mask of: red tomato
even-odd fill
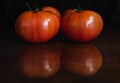
[[[77,45],[73,44],[71,45],[67,45],[66,47],[66,44],[63,50],[61,58],[62,56],[62,65],[64,69],[68,71],[74,73],[72,74],[77,74],[83,76],[90,76],[95,74],[100,68],[102,64],[102,57],[100,52],[96,47],[91,44],[85,44],[81,45],[75,44]]]
[[[39,78],[40,77],[44,78],[52,76],[55,74],[56,74],[60,67],[60,52],[57,48],[57,50],[53,48],[51,49],[49,46],[45,45],[40,46],[36,45],[38,46],[32,45],[34,46],[28,46],[24,48],[20,49],[23,51],[20,51],[20,54],[18,60],[18,65],[19,69],[23,75],[29,78],[33,78],[35,77]]]
[[[50,11],[54,13],[60,18],[61,16],[60,12],[55,8],[50,6],[46,6],[42,8],[42,11]]]
[[[63,34],[68,38],[75,41],[86,42],[87,42],[94,39],[101,33],[103,26],[103,21],[101,16],[97,12],[89,10],[76,11],[74,10],[66,10],[61,19],[61,26]]]
[[[17,19],[15,25],[16,33],[23,39],[28,42],[36,43],[45,42],[49,40],[55,36],[58,32],[60,24],[59,18],[60,20],[60,14],[58,10],[52,7],[45,7],[44,9],[43,7],[41,11],[26,11],[21,14],[20,15]]]

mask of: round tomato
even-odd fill
[[[60,25],[60,15],[59,11],[56,8],[48,6],[46,7],[41,8],[41,11],[37,10],[39,11],[26,11],[21,14],[20,15],[17,19],[15,25],[16,32],[20,37],[28,42],[38,43],[43,42],[45,42],[49,40],[55,36],[58,32]]]
[[[68,38],[75,41],[86,42],[90,41],[94,39],[101,33],[103,26],[103,20],[99,13],[96,12],[91,10],[84,10],[80,11],[70,10],[66,10],[63,15],[61,19],[61,26],[63,34]]]

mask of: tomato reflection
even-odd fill
[[[86,44],[78,45],[79,44],[74,45],[76,44],[68,45],[69,44],[65,45],[63,49],[61,58],[62,62],[62,64],[63,68],[70,72],[72,72],[72,73],[84,76],[90,76],[96,73],[100,68],[102,64],[102,57],[100,52],[96,47],[91,44]]]
[[[25,49],[22,49],[22,50],[19,57],[18,64],[19,68],[23,75],[27,76],[28,77],[49,77],[55,74],[57,74],[55,73],[59,70],[60,64],[60,53],[58,49],[57,51],[55,46],[55,49],[51,48],[49,47],[51,46],[45,45],[33,45],[31,46],[27,46],[23,48]]]

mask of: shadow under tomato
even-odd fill
[[[93,75],[101,68],[102,64],[102,56],[100,52],[94,45],[90,44],[80,44],[82,45],[76,44],[65,44],[62,51],[61,59],[62,67],[67,71],[71,72],[71,73],[83,76],[91,76]]]

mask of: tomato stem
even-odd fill
[[[39,8],[37,6],[35,10],[34,9],[35,12],[39,11]]]
[[[78,5],[76,9],[73,9],[77,12],[78,12],[82,11],[80,7],[80,5]]]
[[[78,5],[78,11],[81,11],[80,5]]]
[[[26,4],[30,11],[33,11],[31,7],[27,2]]]
[[[36,4],[34,4],[35,9],[34,12],[38,12],[40,10],[39,5],[37,2]]]

